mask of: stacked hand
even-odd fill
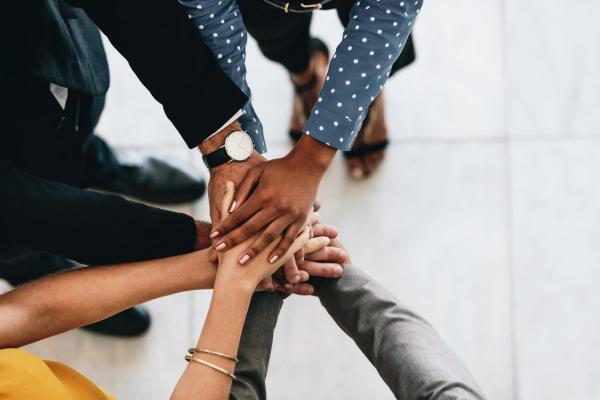
[[[213,247],[218,251],[224,251],[246,241],[245,250],[239,254],[239,264],[246,264],[260,253],[278,237],[282,237],[278,244],[269,252],[268,261],[275,264],[288,251],[295,238],[305,225],[314,203],[320,181],[336,150],[307,137],[302,139],[290,153],[284,157],[268,161],[264,160],[240,163],[235,168],[244,168],[245,173],[242,179],[238,181],[239,175],[233,176],[228,170],[225,175],[219,171],[215,171],[210,180],[218,180],[233,180],[237,188],[230,210],[233,213],[223,220],[214,218],[217,212],[211,210],[211,216],[214,226],[210,236],[213,241]],[[294,283],[298,280],[296,269],[292,268],[295,276],[286,273],[287,278]],[[209,192],[212,203],[211,208],[215,207],[214,197],[219,200],[219,196]],[[226,164],[224,168],[234,168]]]
[[[280,244],[281,237],[277,237],[261,251],[257,253],[253,259],[243,265],[239,265],[238,260],[248,244],[256,239],[257,234],[246,240],[219,254],[219,265],[217,279],[234,279],[246,282],[258,290],[276,290],[284,292],[308,295],[314,293],[314,287],[306,282],[311,277],[325,277],[332,278],[339,277],[342,273],[342,269],[339,264],[347,262],[347,256],[343,250],[330,246],[331,242],[337,235],[336,229],[330,226],[320,224],[317,213],[313,213],[308,224],[304,224],[301,234],[294,238],[288,250],[279,258],[273,262],[268,262],[268,258],[274,248]],[[293,259],[293,255],[302,248],[306,255],[299,272],[300,280],[295,284],[286,283],[281,278],[277,279],[273,274],[287,261]],[[228,218],[234,196],[234,186],[232,182],[227,182],[225,186],[225,192],[220,209],[222,219]]]

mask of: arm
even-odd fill
[[[189,18],[199,33],[203,41],[212,53],[220,67],[224,72],[240,89],[245,95],[251,98],[251,92],[246,80],[245,50],[248,36],[236,0],[228,0],[215,1],[207,0],[179,0],[180,4],[184,7]],[[259,153],[266,152],[262,126],[249,100],[244,106],[239,120],[242,126],[252,138]]]
[[[45,180],[22,171],[0,157],[0,240],[2,244],[24,247],[56,254],[87,264],[106,264],[163,257],[194,251],[198,231],[193,219],[186,215],[147,206],[126,200],[118,196],[82,190],[56,182]]]
[[[345,30],[343,38],[331,62],[324,87],[305,127],[306,134],[287,156],[252,167],[246,175],[236,196],[237,210],[232,217],[214,227],[218,239],[212,243],[217,246],[222,242],[228,248],[263,230],[262,236],[247,249],[246,253],[251,257],[264,249],[271,237],[285,231],[284,239],[272,254],[278,257],[286,251],[309,211],[322,177],[330,164],[337,149],[345,150],[350,148],[370,104],[382,89],[392,65],[400,54],[412,27],[422,1],[364,0],[357,2],[351,11],[351,22]]]
[[[104,319],[125,309],[152,299],[187,290],[212,288],[216,273],[216,267],[208,260],[208,250],[162,259],[117,265],[85,268],[57,274],[22,286],[0,296],[0,348],[21,346],[79,327]]]
[[[424,0],[407,0],[403,1],[389,0],[361,0],[356,2],[350,11],[350,21],[331,61],[325,83],[318,100],[305,126],[305,133],[321,142],[340,150],[350,149],[372,102],[379,95],[390,73],[393,64],[400,55]]]
[[[308,241],[308,228],[305,228],[302,234],[296,239],[288,252],[277,263],[268,263],[267,258],[273,247],[277,245],[278,238],[272,243],[250,263],[241,267],[237,262],[243,248],[242,244],[220,255],[219,264],[210,306],[196,347],[215,351],[233,356],[237,355],[242,330],[252,294],[260,282],[274,273],[289,258]],[[194,362],[190,362],[178,382],[171,397],[173,400],[194,398],[227,399],[231,389],[231,378],[213,369]],[[199,358],[219,366],[228,371],[234,371],[234,361],[203,353]],[[221,207],[222,218],[226,218],[234,195],[233,183],[228,181]]]
[[[247,103],[248,98],[220,68],[211,52],[198,34],[198,28],[193,25],[180,5],[174,0],[156,0],[152,1],[138,0],[67,0],[73,6],[83,8],[87,14],[109,39],[114,46],[127,60],[135,73],[157,101],[163,105],[166,114],[182,136],[189,148],[195,147],[210,135],[218,130],[239,110]]]
[[[358,347],[374,366],[397,399],[448,399],[481,400],[485,397],[472,376],[465,366],[426,320],[401,304],[393,295],[378,283],[355,267],[347,265],[341,278],[334,280],[322,280],[319,289],[319,298],[323,306],[342,330],[355,341]],[[342,249],[341,244],[333,239],[331,249]],[[347,258],[346,263],[352,262]]]

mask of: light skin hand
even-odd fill
[[[268,278],[288,260],[293,257],[294,252],[302,248],[309,238],[309,228],[305,227],[301,234],[295,238],[289,249],[277,262],[273,263],[268,262],[267,258],[270,253],[278,244],[280,238],[276,237],[273,242],[268,245],[266,249],[261,252],[251,261],[244,266],[239,265],[238,260],[245,247],[248,243],[243,242],[238,245],[231,248],[228,251],[219,253],[219,267],[217,273],[217,280],[228,280],[232,279],[244,282],[250,282],[254,289],[266,278]],[[220,211],[222,218],[227,218],[234,196],[234,184],[231,182],[227,182],[225,188],[225,194],[223,198]],[[253,240],[251,237],[248,241]]]
[[[230,162],[219,166],[215,168],[210,169],[210,177],[207,190],[209,202],[210,218],[213,224],[218,223],[221,219],[220,207],[225,191],[225,185],[227,181],[231,181],[237,186],[243,179],[249,169],[267,160],[257,152],[255,150],[247,161],[241,162]],[[232,132],[241,129],[239,122],[235,121],[214,135],[202,142],[198,147],[203,155],[211,153],[224,145],[226,137]],[[216,262],[218,257],[214,251],[211,255],[211,261]]]
[[[269,262],[276,262],[289,248],[294,239],[303,228],[315,201],[317,190],[323,175],[335,154],[335,150],[305,135],[287,156],[261,163],[250,168],[239,186],[235,196],[235,209],[231,216],[214,226],[211,236],[214,240],[214,248],[219,251],[223,251],[239,244],[260,233],[245,249],[240,255],[240,264],[247,263],[266,248],[278,235],[283,235],[282,241],[269,254]]]

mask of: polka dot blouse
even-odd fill
[[[383,88],[395,60],[399,57],[418,14],[423,0],[402,1],[396,0],[361,0],[356,2],[350,12],[350,21],[331,61],[324,86],[304,128],[305,133],[326,144],[341,150],[350,149],[370,105]],[[226,74],[250,97],[250,91],[245,78],[245,49],[247,34],[235,0],[178,0],[187,8],[189,16],[198,27],[206,44],[213,52]],[[258,150],[265,150],[261,125],[249,101],[244,108],[244,114],[240,121],[246,130],[252,135]]]

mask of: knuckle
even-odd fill
[[[273,232],[268,230],[263,233],[263,238],[265,242],[269,243],[273,242],[276,239],[277,235]]]

